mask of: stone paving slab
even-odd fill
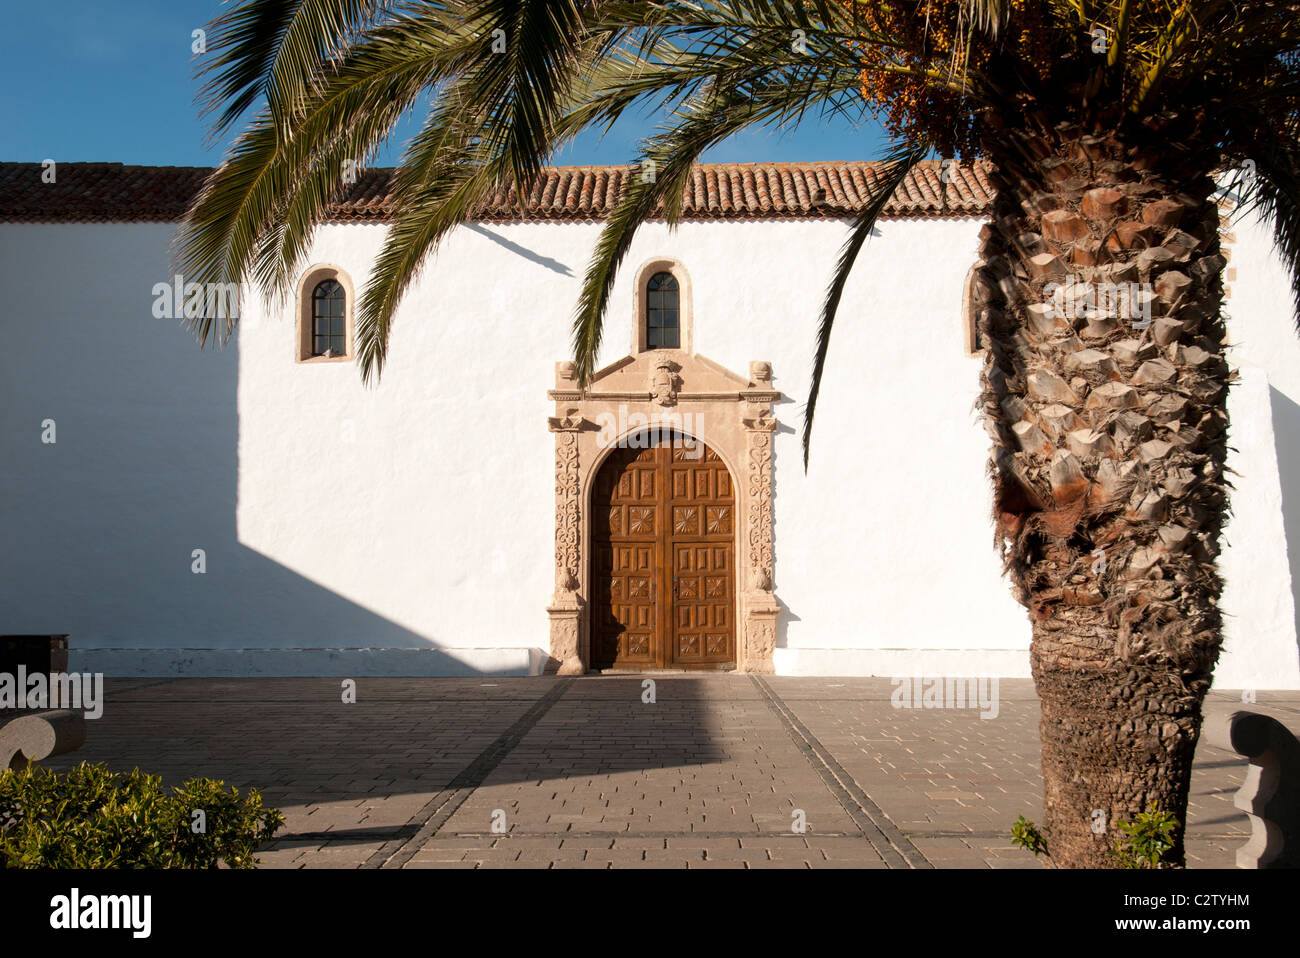
[[[105,717],[90,724],[86,746],[47,764],[61,770],[83,760],[159,773],[169,785],[200,774],[262,790],[267,802],[286,812],[287,829],[259,854],[265,867],[611,868],[1041,867],[1006,839],[1017,814],[1042,821],[1036,700],[1029,680],[1001,680],[995,717],[981,718],[979,709],[894,709],[889,679],[670,674],[656,676],[656,702],[643,702],[641,676],[423,679],[359,678],[356,704],[344,704],[338,679],[143,679],[107,682]],[[1231,867],[1250,829],[1231,801],[1247,766],[1243,758],[1202,743],[1194,767],[1187,848],[1192,867]],[[1300,732],[1300,693],[1259,692],[1256,703],[1243,707],[1238,693],[1212,692],[1206,715],[1220,715],[1244,707],[1270,714]]]
[[[1018,814],[1042,823],[1042,789],[1038,736],[1039,708],[1031,680],[1000,680],[996,715],[982,719],[979,709],[897,709],[890,703],[895,686],[889,679],[769,677],[768,681],[784,701],[848,771],[935,863],[1011,867],[1030,858],[1004,839]],[[1248,764],[1241,756],[1201,742],[1194,765],[1188,816],[1187,854],[1189,867],[1235,867],[1236,849],[1247,840],[1250,830],[1246,816],[1232,805]],[[1215,691],[1206,699],[1206,721],[1242,709],[1268,713],[1300,735],[1300,692],[1257,692],[1255,703],[1242,704],[1240,691]]]

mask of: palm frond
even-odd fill
[[[783,22],[777,29],[744,36],[718,37],[692,50],[661,42],[652,64],[632,76],[602,77],[607,89],[591,94],[597,111],[610,106],[602,97],[612,97],[621,110],[631,95],[687,91],[689,95],[672,116],[672,126],[646,143],[621,198],[607,220],[589,262],[574,319],[574,356],[579,382],[585,384],[593,372],[602,337],[603,320],[617,272],[639,226],[657,212],[672,226],[678,222],[687,183],[700,153],[736,132],[757,125],[797,122],[807,109],[820,105],[835,109],[857,89],[859,65],[849,56],[820,50],[813,37],[809,55],[792,48]]]
[[[985,31],[991,38],[996,38],[1012,10],[1009,0],[967,0],[967,13],[973,25],[979,29]]]
[[[465,33],[480,39],[474,55],[462,58],[458,73],[440,86],[426,122],[409,145],[393,185],[394,219],[360,304],[356,337],[363,378],[368,381],[382,374],[395,312],[402,296],[440,242],[453,228],[469,219],[482,200],[497,188],[512,187],[521,198],[551,153],[601,114],[579,110],[587,74],[619,40],[618,32],[593,29],[582,19],[592,14],[589,5],[530,0],[526,3],[493,2],[479,6]]]
[[[198,75],[208,77],[199,92],[200,116],[215,114],[209,139],[219,139],[260,97],[267,97],[273,113],[287,120],[293,106],[304,100],[320,64],[338,52],[361,27],[372,21],[386,5],[378,0],[246,0],[210,23],[209,55]]]
[[[239,282],[250,274],[269,287],[283,289],[310,233],[343,187],[343,165],[350,160],[360,165],[426,87],[442,73],[457,51],[440,38],[434,23],[421,21],[394,24],[358,44],[300,114],[293,139],[283,140],[268,106],[263,109],[232,147],[225,161],[204,183],[174,241],[174,255],[181,273],[195,282]],[[206,318],[198,319],[194,330],[204,343],[212,329]]]
[[[1132,113],[1140,113],[1148,102],[1157,92],[1179,60],[1193,45],[1196,38],[1205,30],[1210,29],[1210,24],[1215,15],[1226,5],[1226,0],[1182,0],[1177,9],[1157,35],[1154,45],[1155,53],[1153,61],[1140,78],[1130,109]]]
[[[1288,134],[1285,128],[1261,124],[1252,128],[1249,156],[1255,163],[1255,172],[1251,181],[1244,184],[1240,213],[1257,212],[1263,222],[1272,228],[1275,248],[1290,275],[1297,331],[1300,332],[1300,142],[1293,133]]]
[[[370,33],[366,39],[351,46],[337,68],[323,81],[316,96],[304,107],[292,141],[281,146],[276,161],[293,169],[289,191],[281,194],[271,225],[261,236],[252,261],[253,276],[267,288],[286,290],[316,227],[323,221],[332,205],[387,138],[401,118],[414,108],[428,89],[479,45],[479,37],[462,33],[451,34],[427,21],[416,24],[400,22]]]
[[[892,152],[885,160],[863,208],[852,223],[850,234],[840,253],[826,295],[819,323],[808,399],[805,410],[802,439],[804,466],[808,466],[812,428],[833,326],[846,283],[859,254],[888,201],[907,176],[929,152],[929,144],[904,144]]]
[[[453,228],[469,219],[478,201],[500,181],[505,162],[502,156],[495,162],[475,166],[469,162],[451,163],[437,169],[438,174],[418,195],[406,197],[394,217],[359,304],[356,322],[356,339],[363,380],[369,382],[379,379],[385,365],[393,318],[404,292],[418,276],[429,255]]]

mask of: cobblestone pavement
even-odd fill
[[[358,678],[356,704],[343,704],[340,679],[142,679],[108,682],[104,716],[91,724],[85,747],[47,764],[61,770],[83,760],[159,773],[169,784],[200,775],[262,790],[268,804],[284,810],[288,825],[260,854],[265,867],[477,868],[506,867],[868,868],[1039,867],[1032,856],[1008,844],[1009,827],[1019,814],[1041,821],[1037,701],[1030,680],[1001,680],[995,717],[981,718],[980,709],[898,709],[891,706],[892,683],[883,678],[811,678],[677,673],[645,676],[419,679]],[[1202,742],[1194,768],[1187,848],[1191,867],[1229,867],[1250,829],[1231,802],[1246,768],[1245,759]],[[1300,732],[1300,692],[1260,692],[1254,706]],[[1209,717],[1240,709],[1240,694],[1215,692],[1206,708]],[[643,679],[655,681],[655,702],[643,702]]]

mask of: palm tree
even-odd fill
[[[1157,803],[1183,820],[1202,705],[1220,647],[1218,540],[1226,509],[1226,397],[1231,375],[1225,357],[1216,172],[1247,171],[1234,186],[1270,222],[1300,298],[1300,4],[1270,0],[889,0],[878,2],[617,2],[562,0],[427,3],[368,0],[246,0],[214,22],[201,99],[219,137],[261,104],[194,202],[177,244],[181,271],[201,283],[254,279],[268,289],[287,290],[313,230],[345,188],[344,173],[373,155],[408,110],[428,111],[394,176],[392,223],[360,304],[357,337],[364,378],[381,375],[396,305],[440,241],[501,185],[524,195],[551,154],[581,131],[611,124],[631,108],[660,108],[667,121],[635,157],[639,167],[604,227],[587,270],[573,325],[579,378],[590,377],[613,279],[638,226],[652,216],[677,223],[691,166],[704,150],[747,126],[789,124],[810,111],[884,121],[896,144],[877,167],[874,190],[834,266],[821,318],[804,434],[804,459],[840,292],[877,215],[909,170],[933,156],[987,159],[998,190],[977,270],[980,333],[988,347],[982,377],[998,542],[1017,596],[1030,612],[1032,670],[1040,702],[1046,821],[1059,865],[1107,866],[1106,844],[1092,832],[1095,808],[1117,821]],[[233,331],[198,318],[200,342]],[[1184,863],[1181,828],[1169,862]]]

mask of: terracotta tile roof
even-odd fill
[[[55,184],[43,183],[40,163],[0,163],[0,222],[175,222],[181,219],[210,168],[129,166],[115,163],[59,163]],[[860,210],[866,190],[879,174],[876,162],[706,164],[696,167],[685,197],[684,216],[691,219],[845,218]],[[478,218],[485,221],[593,221],[602,219],[613,206],[626,178],[639,174],[630,166],[551,167],[539,178],[523,206],[504,188],[491,198]],[[947,209],[940,209],[940,165],[934,161],[914,170],[886,207],[885,216],[895,218],[981,216],[990,209],[991,189],[986,165],[951,167]],[[391,214],[387,198],[392,169],[364,170],[330,217],[336,221],[382,222]]]

